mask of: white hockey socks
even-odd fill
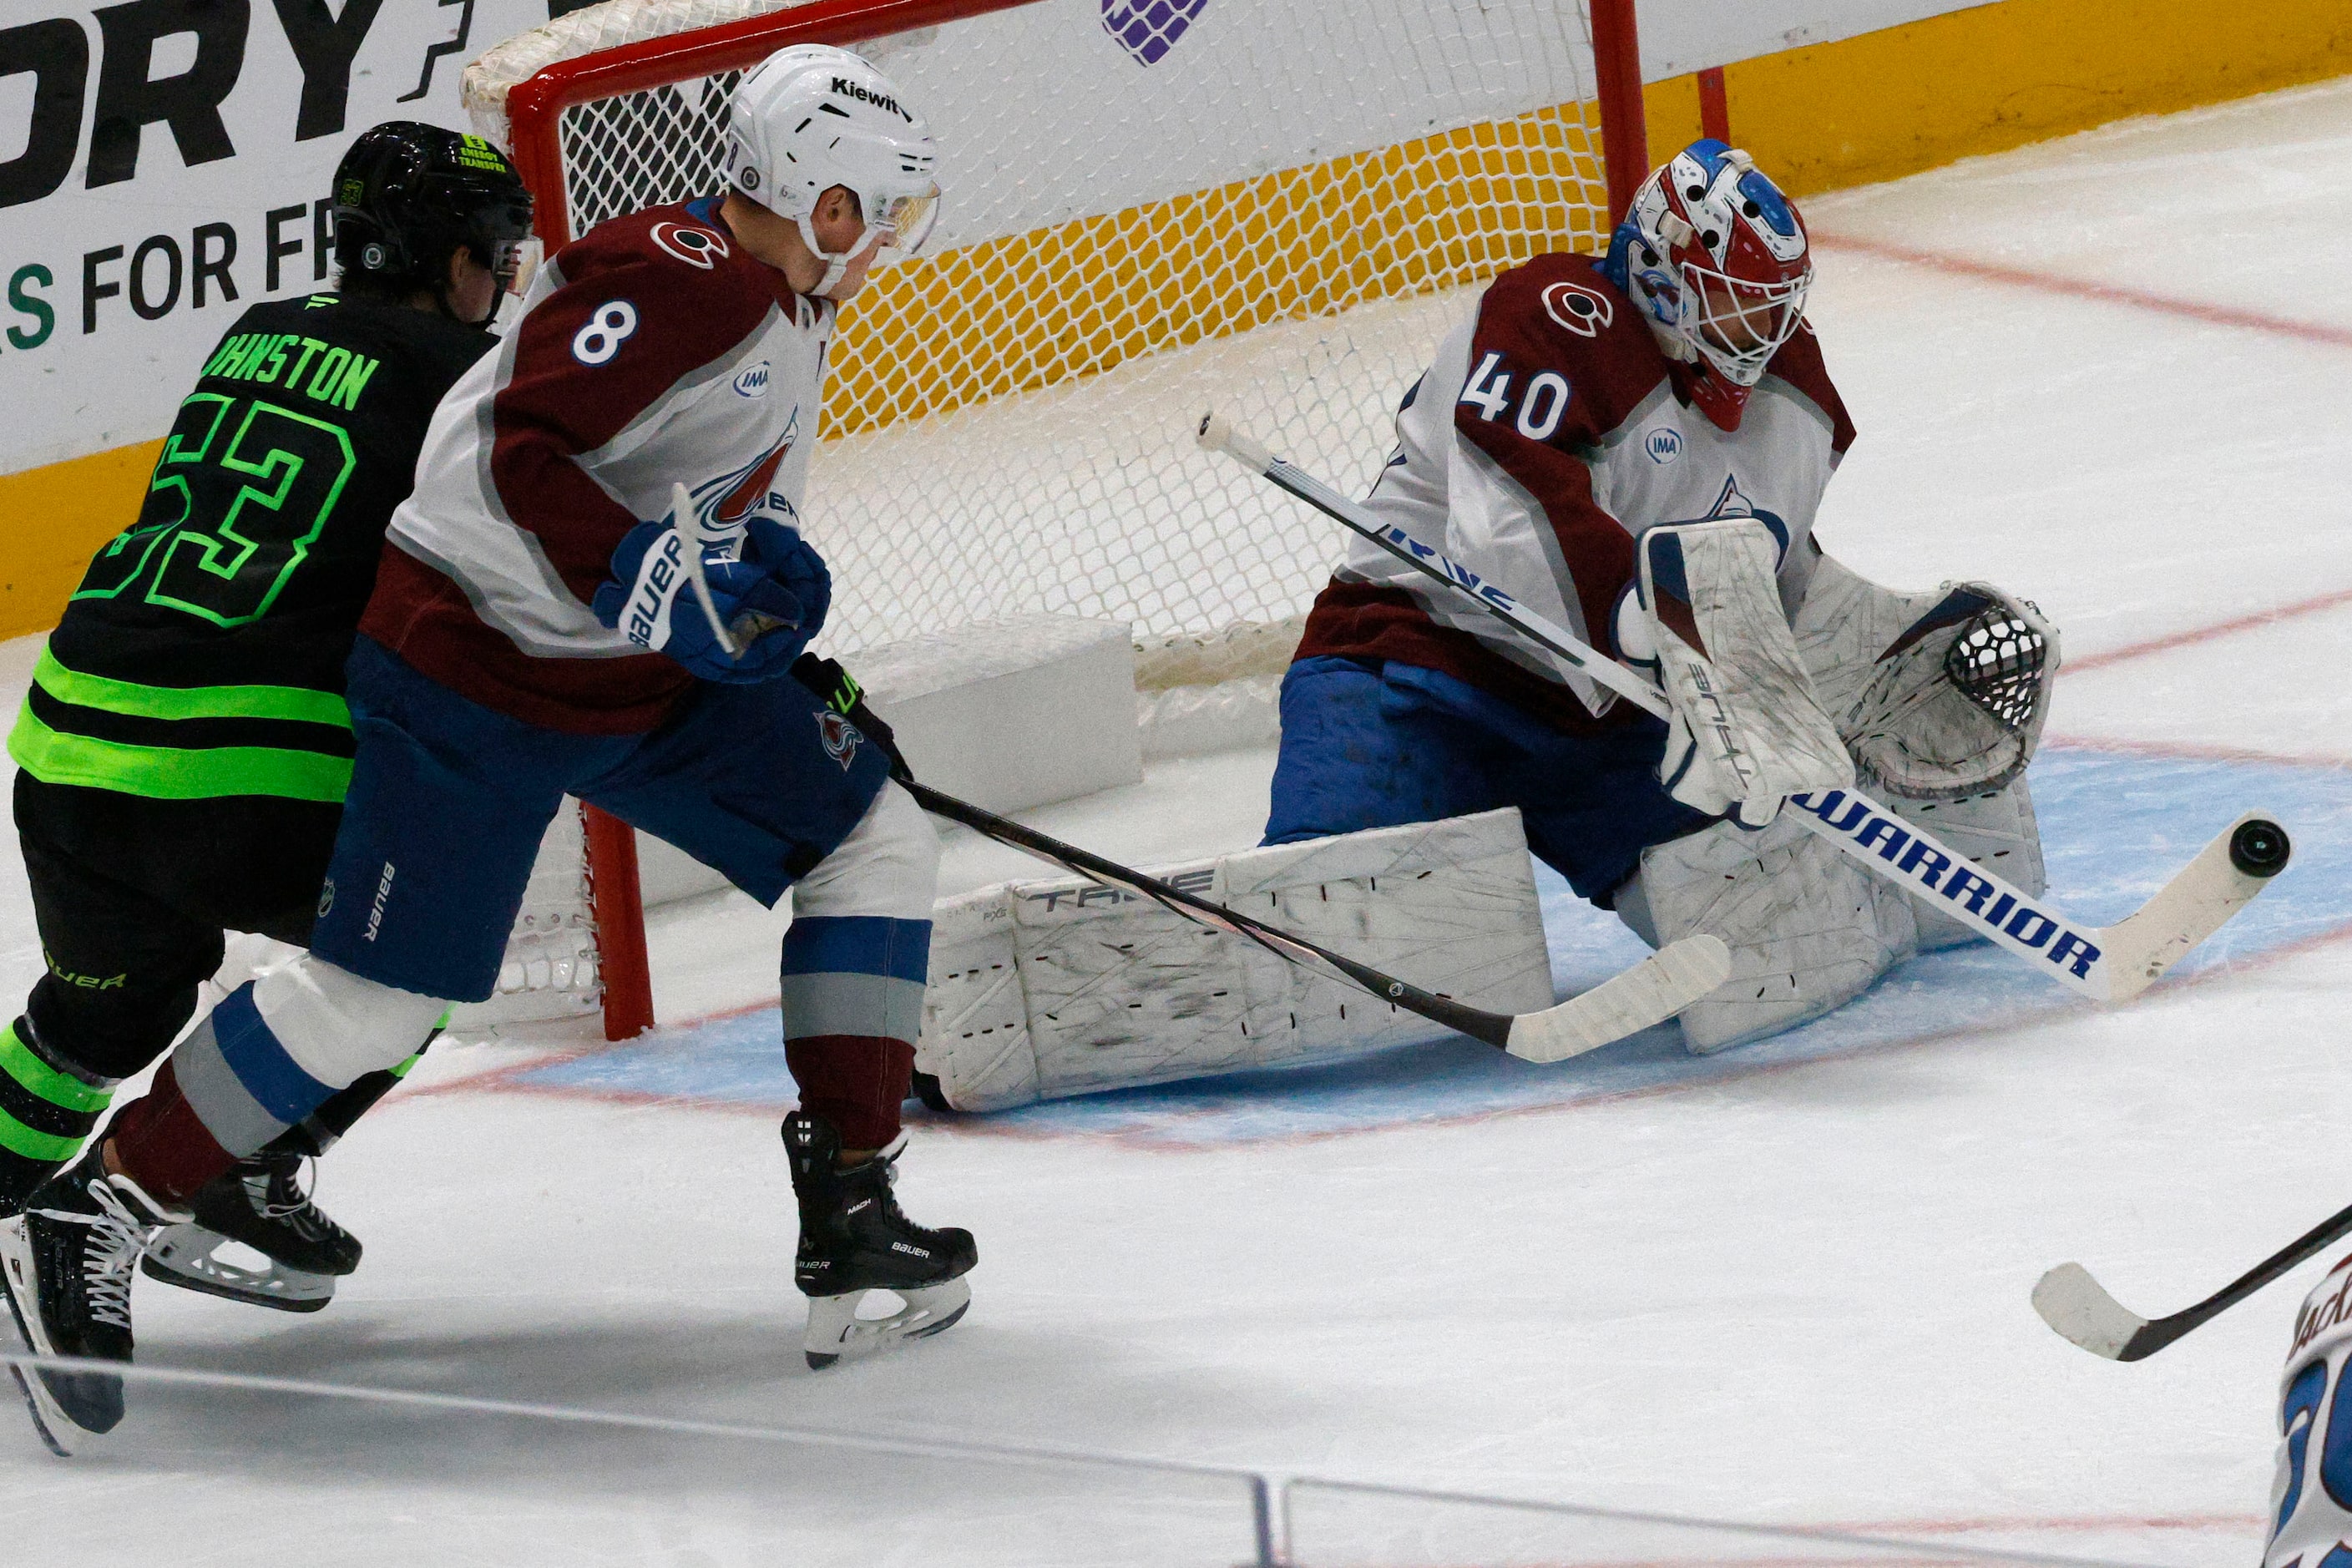
[[[938,905],[918,1069],[936,1077],[950,1105],[976,1112],[1083,1093],[1236,1071],[1428,1037],[1437,1026],[1134,895],[1078,878],[995,885]],[[1255,916],[1436,993],[1488,1010],[1522,1014],[1553,1005],[1549,962],[1519,814],[1510,810],[1262,848],[1153,873],[1181,889]]]
[[[1780,601],[1776,574],[1780,548],[1769,528],[1750,518],[1653,527],[1637,540],[1640,621],[1620,611],[1620,647],[1631,659],[1654,658],[1675,715],[1659,777],[1675,799],[1712,816],[1734,807],[1751,826],[1769,820],[1787,794],[1852,785],[1854,773],[1845,746],[1816,696]]]

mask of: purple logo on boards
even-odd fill
[[[1203,9],[1208,0],[1101,0],[1104,29],[1142,65],[1150,67],[1164,57]]]

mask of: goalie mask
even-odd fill
[[[1715,425],[1727,431],[1738,428],[1748,395],[1776,353],[1801,325],[1803,302],[1812,276],[1805,228],[1795,208],[1746,153],[1710,139],[1693,142],[1644,181],[1615,234],[1603,269],[1645,314],[1664,353],[1696,367],[1691,398]]]
[[[814,293],[828,296],[857,257],[870,250],[909,257],[919,251],[936,220],[940,193],[935,178],[936,153],[926,125],[887,77],[861,58],[831,46],[805,45],[782,49],[747,71],[732,97],[726,174],[735,190],[797,224],[803,242],[828,268]],[[843,253],[829,253],[819,244],[811,221],[820,195],[837,185],[856,195],[865,229],[859,239]]]

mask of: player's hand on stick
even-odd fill
[[[626,535],[613,557],[613,577],[598,588],[591,607],[602,622],[642,647],[663,653],[700,679],[736,683],[754,683],[784,675],[820,626],[829,604],[829,575],[820,557],[794,531],[764,519],[754,519],[743,541],[741,560],[703,542],[690,515],[682,530],[674,517],[640,524]]]

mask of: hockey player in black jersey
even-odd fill
[[[308,943],[354,752],[342,669],[373,586],[388,517],[407,495],[430,417],[446,389],[496,341],[486,329],[523,264],[532,204],[511,165],[484,140],[401,121],[363,132],[338,168],[333,194],[340,291],[254,305],[218,344],[178,412],[137,521],[98,552],[41,658],[7,746],[20,767],[13,805],[48,970],[0,1038],[0,1221],[81,1148],[120,1082],[166,1051],[223,959],[225,929]],[[285,1310],[316,1310],[359,1261],[360,1244],[312,1205],[296,1181],[302,1159],[323,1152],[405,1068],[365,1077],[197,1196],[193,1219],[157,1238],[144,1262],[152,1277]],[[215,1255],[229,1239],[257,1247],[275,1267],[247,1271]]]

